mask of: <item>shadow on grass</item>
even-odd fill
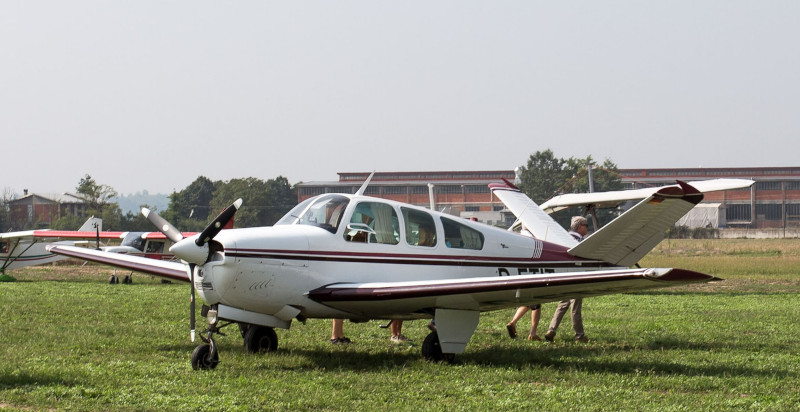
[[[659,340],[642,347],[631,348],[624,344],[603,346],[566,343],[547,346],[523,348],[499,346],[468,350],[463,354],[457,355],[453,366],[442,362],[441,367],[478,366],[494,368],[547,368],[595,373],[670,375],[690,377],[702,376],[721,377],[739,376],[744,377],[771,377],[797,379],[800,375],[787,369],[760,369],[757,364],[749,366],[699,362],[689,364],[672,361],[676,356],[662,353],[678,350],[703,352],[721,350],[728,345],[712,345],[671,340]],[[264,370],[279,369],[297,371],[341,370],[353,372],[371,372],[404,368],[423,361],[418,346],[412,351],[403,352],[377,351],[370,347],[358,347],[354,345],[346,348],[322,348],[280,349],[274,353],[247,356],[295,358],[295,361],[257,362],[253,369]],[[646,356],[630,359],[622,353],[634,351],[658,353],[656,361]]]
[[[34,386],[53,386],[57,385],[66,386],[71,386],[77,384],[77,381],[66,379],[62,376],[36,374],[38,375],[32,375],[23,373],[14,375],[4,374],[0,374],[0,389],[7,389]]]

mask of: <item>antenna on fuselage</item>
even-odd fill
[[[373,171],[368,177],[359,189],[355,194],[357,196],[363,196],[366,189],[371,180],[375,173],[375,171]]]

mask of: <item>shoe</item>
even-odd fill
[[[391,337],[391,341],[395,343],[399,343],[406,342],[410,341],[410,339],[401,334],[402,335],[393,336]]]
[[[542,339],[537,335],[528,335],[527,340],[532,341],[541,341]]]
[[[548,331],[544,336],[545,340],[552,343],[553,341],[554,343],[555,332]]]
[[[340,338],[330,339],[330,343],[333,344],[349,344],[351,343],[350,339],[346,338],[347,337],[344,337]]]
[[[575,339],[576,342],[583,343],[588,343],[588,338],[586,336],[582,336],[580,337]]]
[[[507,326],[506,326],[508,334],[510,338],[514,339],[517,337],[516,328],[514,324],[507,324]]]

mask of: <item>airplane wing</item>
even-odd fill
[[[669,187],[677,188],[679,185],[672,185],[658,187],[630,190],[603,192],[566,194],[553,197],[541,205],[540,208],[549,214],[572,206],[584,206],[593,205],[600,208],[615,207],[626,201],[643,199],[652,195],[662,189]],[[714,179],[709,180],[689,182],[690,185],[702,193],[716,191],[737,189],[750,187],[754,184],[754,180],[744,179]]]
[[[662,240],[666,237],[666,230],[673,226],[684,215],[703,199],[703,194],[692,186],[678,181],[678,185],[663,187],[570,249],[568,253],[579,257],[599,260],[623,266],[630,266],[635,264]]]
[[[403,312],[421,317],[432,312],[436,308],[484,311],[577,298],[635,291],[692,283],[722,280],[712,276],[688,270],[667,268],[644,268],[547,274],[525,275],[507,277],[491,277],[413,282],[366,283],[335,283],[308,292],[308,298],[323,304],[358,315],[373,317]]]
[[[51,253],[95,262],[139,272],[146,273],[170,279],[189,282],[189,278],[186,265],[180,262],[166,261],[122,254],[93,250],[79,247],[59,245],[55,244],[47,247],[47,250]]]
[[[505,184],[490,184],[489,186],[493,194],[499,198],[503,203],[525,226],[537,239],[543,240],[561,245],[567,247],[571,247],[576,245],[577,241],[552,218],[546,213],[532,200],[507,180]]]

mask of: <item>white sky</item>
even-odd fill
[[[0,1],[0,156],[3,172],[0,187],[42,193],[72,191],[85,173],[125,194],[141,190],[166,193],[183,189],[201,174],[215,180],[252,176],[267,180],[283,174],[290,182],[337,179],[336,172],[511,169],[526,162],[531,153],[549,148],[559,157],[609,158],[622,167],[696,167],[797,166],[800,126],[800,1],[483,1],[378,1],[284,2],[262,1],[8,1]]]

